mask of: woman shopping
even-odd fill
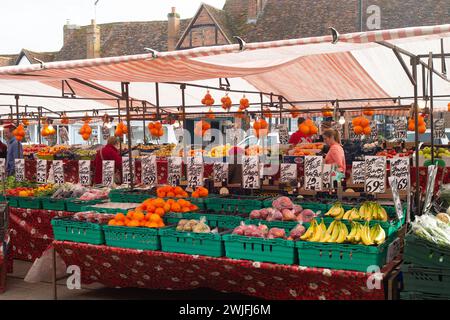
[[[346,166],[345,159],[345,155],[344,150],[341,144],[339,133],[337,130],[332,129],[328,129],[323,132],[322,136],[325,143],[329,148],[329,149],[325,158],[325,163],[327,164],[336,165],[337,170],[345,175]]]

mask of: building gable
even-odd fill
[[[182,49],[187,49],[197,47],[220,45],[224,45],[232,43],[232,37],[227,31],[226,24],[224,24],[226,19],[225,14],[222,10],[219,10],[207,5],[202,4],[194,17],[180,38],[176,47],[177,50]]]

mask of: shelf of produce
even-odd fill
[[[368,290],[367,285],[368,279],[374,275],[362,272],[301,267],[294,265],[283,265],[245,260],[241,260],[156,251],[146,251],[59,241],[54,241],[53,246],[67,265],[80,265],[82,285],[97,282],[112,288],[118,287],[123,288],[127,287],[170,290],[191,290],[197,288],[208,288],[219,291],[240,293],[264,299],[294,300],[330,300],[334,299],[351,300],[385,300],[385,284]],[[385,269],[381,270],[383,277],[388,275],[391,270]]]

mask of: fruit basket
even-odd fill
[[[425,292],[429,294],[435,294],[439,295],[450,296],[450,270],[436,269],[422,267],[418,267],[411,264],[403,264],[401,269],[403,274],[403,278],[404,290],[409,291],[415,292],[416,291]]]
[[[232,214],[217,214],[205,212],[201,213],[169,213],[164,216],[165,224],[177,224],[180,220],[185,219],[191,220],[192,219],[198,220],[205,216],[207,224],[211,227],[215,228],[215,227],[228,229],[232,229],[238,226],[244,219],[243,217],[238,215]]]
[[[107,225],[103,227],[105,237],[106,245],[115,247],[136,249],[145,250],[161,250],[161,245],[160,240],[158,234],[158,229],[154,228],[149,228],[133,227],[135,228],[116,226],[109,226]]]
[[[19,197],[18,200],[18,207],[26,209],[42,209],[42,203],[41,198],[35,197]]]
[[[291,265],[297,263],[297,258],[295,244],[296,242],[282,239],[267,239],[252,237],[242,236],[234,234],[228,234],[223,236],[225,247],[226,256],[235,259],[242,259],[263,262],[268,262]]]
[[[42,204],[42,208],[46,210],[62,211],[66,211],[67,209],[67,202],[72,200],[70,199],[54,199],[50,197],[41,197]]]
[[[95,244],[97,245],[104,244],[104,233],[101,225],[89,222],[80,221],[76,221],[69,218],[54,218],[51,222],[53,228],[54,238],[61,241],[70,241],[84,243]]]
[[[95,205],[101,203],[105,201],[106,200],[85,200],[73,199],[69,199],[71,200],[67,200],[66,204],[67,208],[66,210],[69,212],[79,212],[83,211],[83,207]]]
[[[226,196],[211,198],[206,200],[206,209],[211,211],[220,212],[230,212],[249,213],[255,209],[261,209],[263,206],[263,201],[267,198],[262,198],[250,196],[236,195],[229,195],[231,196]]]
[[[169,252],[182,253],[196,255],[202,255],[216,257],[223,257],[225,254],[225,250],[222,235],[230,231],[218,230],[222,233],[198,233],[177,231],[175,226],[165,228],[159,230],[162,249],[162,251]]]
[[[450,250],[447,248],[441,247],[431,242],[425,240],[417,236],[410,232],[406,235],[405,240],[404,252],[403,257],[405,263],[411,263],[417,266],[424,266],[441,269],[450,269]]]

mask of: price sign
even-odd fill
[[[284,183],[289,184],[289,183],[296,182],[298,177],[297,174],[297,164],[288,164],[282,163],[280,169],[280,183]]]
[[[180,157],[169,157],[168,160],[168,184],[172,186],[176,186],[179,185],[180,179],[181,181],[182,167],[182,158]]]
[[[188,186],[189,187],[193,189],[203,185],[203,164],[202,157],[188,157],[187,160],[187,165],[186,170],[187,174]]]
[[[260,173],[259,160],[258,156],[243,156],[243,168],[242,173],[243,189],[260,189]]]
[[[47,160],[43,160],[39,159],[37,160],[36,175],[36,182],[39,183],[46,183],[47,181]]]
[[[109,128],[106,126],[102,126],[101,133],[102,131],[102,136],[103,140],[105,140],[109,139],[110,135],[111,135],[110,132],[110,128]]]
[[[397,189],[400,190],[407,190],[410,175],[409,158],[405,157],[396,157],[390,160],[391,169],[390,167],[390,175],[391,177],[395,177],[397,181]]]
[[[84,186],[89,186],[91,183],[91,161],[89,160],[81,160],[78,162],[79,166],[79,183]]]
[[[183,128],[180,127],[180,128],[175,129],[175,135],[178,142],[178,143],[182,143],[184,139],[184,132]]]
[[[280,144],[288,144],[289,142],[289,135],[288,128],[286,124],[281,124],[279,125],[278,126],[279,138]]]
[[[338,131],[341,138],[342,140],[344,137],[344,126],[342,125],[338,122],[333,122],[331,126],[334,130]],[[322,123],[324,123],[323,121]]]
[[[122,175],[123,183],[125,184],[129,184],[131,181],[131,171],[132,169],[135,174],[135,163],[134,159],[132,159],[132,168],[130,169],[129,157],[122,157]],[[133,173],[133,175],[134,181],[136,177]]]
[[[115,165],[115,161],[111,160],[104,160],[102,163],[102,184],[106,186],[112,186],[114,182]]]
[[[434,139],[442,139],[446,137],[445,132],[445,120],[443,119],[436,119],[438,120],[434,120]]]
[[[331,182],[332,172],[332,165],[330,164],[325,164],[323,165],[322,178],[322,190],[328,190],[332,188]]]
[[[365,184],[365,191],[368,193],[384,193],[386,186],[386,157],[378,156],[365,156],[365,177],[366,175]]]
[[[437,173],[438,167],[434,165],[430,165],[428,168],[426,193],[424,205],[423,209],[423,213],[426,214],[430,211],[432,198],[434,192],[435,180]]]
[[[226,130],[226,142],[231,145],[237,145],[241,139],[241,131],[235,128],[231,128]]]
[[[353,125],[351,121],[349,121],[348,124],[348,132],[349,140],[358,140],[359,138],[359,136],[355,134],[353,129]]]
[[[352,163],[352,183],[355,184],[364,184],[365,180],[365,162],[363,161],[356,161]]]
[[[6,171],[6,159],[4,158],[0,158],[0,177],[2,177],[2,180],[5,175]]]
[[[317,156],[305,156],[304,168],[305,176],[305,190],[321,190],[322,184],[322,175],[323,157]]]
[[[54,182],[57,184],[63,184],[64,182],[64,172],[63,161],[61,160],[57,160],[53,161],[53,166]]]
[[[403,216],[403,210],[399,194],[397,187],[398,183],[398,180],[394,177],[390,176],[388,180],[391,187],[391,191],[393,196],[394,203],[397,215],[399,220],[402,220]]]
[[[15,159],[15,175],[16,181],[17,181],[21,182],[25,180],[25,160],[23,159]]]
[[[378,127],[376,121],[371,121],[370,124],[371,132],[368,138],[368,140],[373,141],[377,141],[378,139]]]
[[[221,184],[224,182],[228,180],[228,163],[221,162],[217,162],[213,164],[214,178],[214,183],[217,184]]]
[[[407,122],[405,118],[403,116],[402,118],[398,118],[394,119],[394,139],[399,140],[406,140],[407,138]]]
[[[152,155],[154,156],[148,156],[143,158],[142,161],[142,183],[145,185],[153,186],[157,184],[157,169],[156,156]]]
[[[401,247],[401,243],[400,238],[396,238],[389,246],[387,252],[387,259],[386,263],[388,264],[400,254]]]

